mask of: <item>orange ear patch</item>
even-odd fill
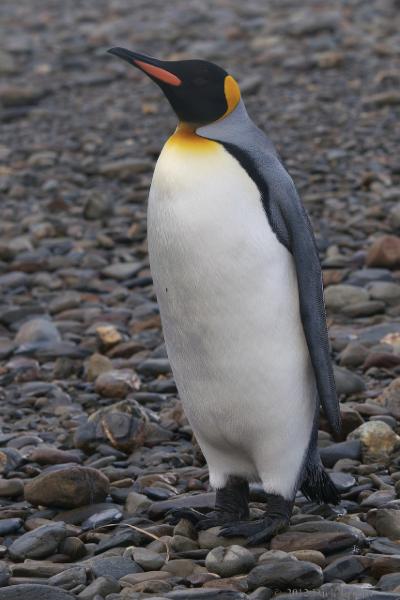
[[[241,97],[239,85],[236,81],[232,76],[229,75],[225,77],[224,84],[224,90],[225,96],[227,103],[227,109],[223,117],[227,116],[231,112],[234,110],[239,102]]]
[[[144,62],[139,60],[134,60],[134,63],[141,69],[149,75],[165,83],[175,86],[181,85],[182,81],[176,76],[168,71],[164,69]]]

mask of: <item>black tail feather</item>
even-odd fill
[[[321,464],[314,464],[316,463],[306,466],[306,471],[302,486],[301,487],[301,491],[308,500],[316,502],[320,504],[332,504],[336,505],[340,503],[340,494],[330,477]]]

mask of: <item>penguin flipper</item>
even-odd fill
[[[269,202],[277,204],[287,229],[289,240],[289,249],[295,262],[298,284],[301,319],[316,380],[318,394],[322,407],[334,434],[339,435],[341,430],[341,418],[332,365],[326,321],[321,267],[312,227],[307,213],[298,195],[292,180],[283,168],[286,175],[283,185],[278,194],[272,196]]]

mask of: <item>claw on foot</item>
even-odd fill
[[[171,509],[167,515],[167,521],[175,526],[181,519],[185,519],[191,522],[195,526],[197,530],[203,530],[228,524],[232,525],[238,521],[233,514],[216,511],[211,511],[210,513],[204,514],[192,508],[179,508],[175,509]]]
[[[197,525],[201,520],[206,518],[206,515],[192,508],[175,508],[177,509],[172,509],[167,513],[166,518],[169,523],[175,526],[181,519],[185,519],[189,521],[194,525]]]
[[[263,519],[251,522],[239,522],[233,525],[226,526],[222,527],[219,535],[223,537],[246,537],[246,545],[255,545],[264,542],[269,541],[273,536],[277,534],[285,528],[287,524],[287,519],[267,517]]]

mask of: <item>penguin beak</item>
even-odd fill
[[[115,47],[108,50],[108,52],[121,58],[141,70],[157,83],[161,83],[168,84],[172,86],[180,86],[183,82],[178,76],[171,72],[171,63],[153,58],[139,53],[133,52],[123,48]]]

